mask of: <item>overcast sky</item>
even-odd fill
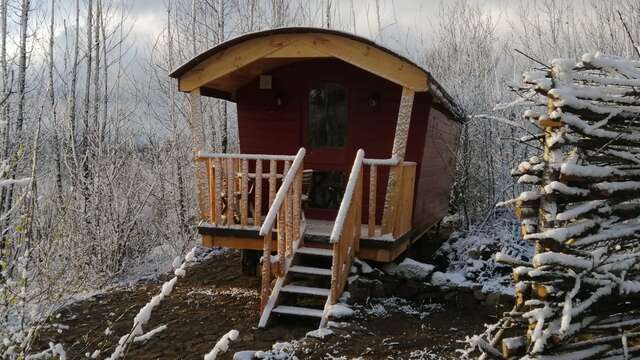
[[[433,27],[437,25],[440,5],[448,0],[381,0],[382,25],[385,38],[383,42],[399,51],[407,49],[396,48],[400,44],[404,44],[407,36],[416,38],[412,39],[426,42],[430,41],[429,35]],[[147,44],[159,35],[165,24],[165,0],[131,0],[131,20],[136,21],[133,29],[134,41],[139,45]],[[337,16],[351,18],[351,7],[352,1],[356,12],[356,32],[360,35],[379,41],[374,7],[375,1],[371,0],[332,0],[336,7]],[[496,19],[499,30],[506,30],[508,26],[508,19],[514,11],[508,0],[478,0],[476,1]],[[324,4],[326,0],[308,0],[310,4],[317,6]],[[175,0],[189,2],[191,0]]]

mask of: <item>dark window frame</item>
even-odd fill
[[[347,130],[349,119],[349,95],[347,87],[337,82],[324,82],[311,87],[307,93],[307,137],[306,142],[309,148],[314,149],[344,149],[347,145]],[[312,113],[316,108],[312,100],[313,91],[325,91],[326,100],[324,104],[316,104],[324,107],[323,114],[315,115]],[[342,92],[341,97],[342,103],[337,103],[341,106],[334,106],[331,110],[331,95],[335,96],[335,93],[331,93],[330,90],[338,90]],[[331,113],[338,115],[332,122],[327,121]],[[331,132],[327,130],[342,126],[342,131]],[[319,130],[325,132],[317,134]],[[339,116],[343,117],[342,121]]]

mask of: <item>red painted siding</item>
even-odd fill
[[[421,162],[418,166],[418,173],[416,177],[416,192],[413,225],[417,230],[423,230],[436,223],[447,214],[450,187],[453,181],[455,168],[455,152],[457,148],[461,127],[459,123],[451,121],[439,110],[432,108],[430,112]]]
[[[301,145],[308,149],[304,167],[319,170],[328,169],[349,171],[357,150],[363,148],[368,158],[388,158],[391,154],[401,91],[401,87],[389,81],[336,59],[303,61],[285,66],[272,72],[273,78],[273,90],[259,90],[257,78],[240,89],[236,95],[241,152],[248,153],[294,154]],[[306,138],[307,97],[309,89],[324,82],[337,83],[347,87],[349,99],[349,114],[346,146],[339,150],[316,150],[308,148]],[[418,169],[422,169],[421,164],[428,151],[425,147],[431,97],[426,93],[417,93],[415,98],[407,148],[406,160],[419,162]],[[378,208],[377,219],[381,219],[388,172],[382,170],[378,182],[377,200]],[[416,203],[423,207],[426,199],[435,200],[426,187],[418,188]],[[368,97],[375,92],[381,101],[377,107],[371,108],[368,103]],[[440,209],[447,206],[447,200],[441,194],[437,199],[440,203],[431,205],[438,209],[437,214],[441,213]],[[423,224],[428,221],[420,211],[414,211],[415,224]],[[276,94],[280,94],[285,100],[284,105],[279,107],[275,105]],[[368,171],[365,175],[365,194],[368,193]],[[367,221],[367,211],[363,211],[363,221]],[[418,177],[417,183],[424,181]],[[364,206],[368,206],[366,196]]]

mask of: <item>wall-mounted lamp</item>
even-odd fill
[[[370,108],[375,108],[379,106],[380,102],[380,97],[378,93],[374,92],[372,92],[369,96],[367,100],[368,104]]]
[[[272,88],[272,75],[265,74],[267,75],[260,75],[259,78],[259,89],[262,90],[271,90]]]
[[[286,104],[287,99],[285,93],[279,91],[277,92],[276,93],[274,98],[275,102],[275,105],[278,107],[284,107]]]

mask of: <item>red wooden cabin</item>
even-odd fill
[[[462,119],[461,111],[428,72],[405,58],[364,38],[332,30],[309,28],[283,28],[244,35],[219,45],[196,57],[173,72],[170,76],[179,79],[179,90],[191,93],[191,124],[197,159],[198,197],[202,221],[199,226],[204,245],[259,251],[273,261],[262,261],[263,291],[263,327],[272,312],[317,317],[326,323],[327,309],[309,309],[279,304],[283,293],[327,297],[326,304],[332,305],[341,294],[354,257],[384,262],[393,261],[412,243],[446,215]],[[211,96],[236,102],[241,154],[218,154],[207,152],[201,121],[200,96]],[[294,273],[331,278],[327,289],[295,285]],[[331,258],[331,267],[326,269],[306,265],[305,255]]]

